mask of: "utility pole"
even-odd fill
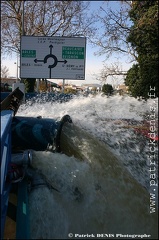
[[[24,1],[22,1],[22,35],[24,35]],[[18,83],[19,82],[18,75],[18,67],[19,69],[18,62],[18,51],[17,53],[17,64],[16,62],[17,66],[17,70],[16,77],[16,82]]]
[[[18,82],[18,51],[17,53],[17,64],[16,62],[17,66],[16,78],[16,82]]]
[[[22,3],[22,36],[26,35],[25,34],[24,29],[24,2],[26,1],[23,0]]]

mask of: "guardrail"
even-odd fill
[[[13,114],[13,111],[9,110],[3,110],[5,111],[1,111],[1,239],[3,239],[4,229],[7,211],[9,195],[11,184],[10,182],[7,182],[7,175],[11,161],[11,126]]]

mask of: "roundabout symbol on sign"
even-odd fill
[[[56,67],[57,63],[59,62],[63,62],[65,65],[67,62],[67,60],[62,61],[58,61],[57,57],[56,56],[52,54],[52,50],[53,46],[51,45],[49,46],[50,50],[50,54],[46,55],[44,58],[44,60],[42,60],[34,59],[35,64],[36,63],[39,62],[43,62],[44,64],[48,62],[46,61],[50,58],[54,59],[53,60],[53,64],[49,65],[48,68],[50,69],[49,74],[50,79],[51,77],[51,69],[55,67]]]

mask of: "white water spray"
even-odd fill
[[[77,147],[78,159],[63,154],[44,152],[34,152],[33,168],[39,172],[52,187],[59,190],[58,192],[45,186],[34,190],[30,194],[30,202],[31,222],[32,238],[68,238],[68,233],[90,234],[95,233],[118,233],[127,234],[144,233],[151,234],[156,238],[156,231],[157,215],[149,215],[149,194],[138,182],[146,187],[149,180],[148,171],[148,166],[145,157],[147,154],[146,140],[139,136],[137,137],[131,128],[124,129],[125,122],[115,125],[111,119],[127,118],[141,120],[143,116],[149,109],[150,103],[139,102],[131,98],[123,99],[121,97],[105,98],[99,96],[95,98],[78,98],[65,103],[49,103],[40,104],[36,103],[27,108],[21,107],[20,115],[34,116],[41,115],[44,117],[59,119],[65,114],[69,114],[76,125],[88,132],[91,132],[94,137],[87,136],[87,141],[77,142],[82,137],[79,130],[77,138],[70,139],[73,144],[78,142]],[[96,138],[105,142],[109,145],[110,153],[107,148],[96,140]],[[108,153],[113,157],[106,162],[104,156]],[[118,160],[112,155],[111,151],[119,158]],[[124,164],[134,177],[126,170]]]

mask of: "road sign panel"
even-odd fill
[[[63,79],[84,80],[85,78],[85,66],[86,44],[86,38],[82,37],[50,37],[42,36],[44,37],[32,36],[21,36],[21,46],[20,69],[20,78],[38,78],[59,79]]]

